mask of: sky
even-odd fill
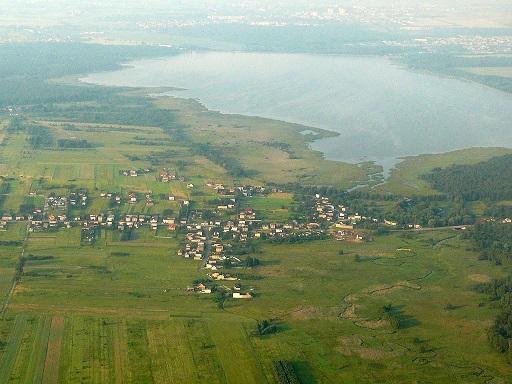
[[[110,30],[130,30],[135,23],[154,22],[168,22],[174,20],[195,22],[207,21],[217,17],[241,17],[246,23],[267,18],[285,22],[297,20],[315,21],[315,14],[322,16],[329,8],[333,8],[337,15],[345,15],[329,22],[364,22],[368,24],[388,25],[392,26],[402,19],[423,26],[502,27],[512,28],[512,0],[431,0],[427,2],[420,0],[272,0],[91,0],[0,0],[0,27],[16,28],[59,27],[74,28],[79,31]],[[385,16],[379,17],[379,12]]]

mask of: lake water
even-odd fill
[[[134,61],[121,70],[88,75],[82,81],[110,86],[175,87],[185,90],[169,92],[174,96],[197,99],[211,110],[278,119],[331,130],[340,133],[337,137],[316,141],[312,147],[323,152],[328,159],[355,162],[374,160],[390,168],[400,156],[435,153],[476,146],[512,146],[512,95],[474,83],[408,71],[381,57],[358,57],[288,54],[210,52],[206,53],[187,53],[159,59]]]

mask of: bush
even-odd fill
[[[276,333],[278,330],[278,324],[276,319],[270,319],[266,320],[258,320],[257,323],[257,335],[262,336]]]

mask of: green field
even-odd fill
[[[287,193],[275,193],[268,196],[262,197],[257,197],[249,199],[244,202],[245,207],[254,209],[265,219],[281,222],[285,222],[289,220],[290,216],[290,211],[294,204],[293,199],[293,194]]]
[[[297,245],[267,245],[258,250],[263,266],[243,272],[259,294],[252,302],[228,302],[220,310],[211,298],[185,292],[184,288],[199,275],[198,264],[175,257],[173,241],[167,247],[107,246],[77,247],[65,233],[59,233],[53,238],[30,235],[27,246],[28,253],[55,257],[46,261],[29,262],[10,302],[0,334],[5,343],[1,352],[2,382],[49,382],[76,383],[85,381],[93,383],[151,383],[184,382],[273,383],[272,361],[291,360],[306,382],[404,382],[410,380],[444,382],[483,382],[491,376],[498,383],[510,374],[509,366],[486,343],[485,330],[494,312],[482,296],[471,290],[474,285],[503,275],[508,270],[477,260],[477,254],[465,250],[467,245],[452,232],[438,231],[410,236],[389,235],[367,244],[344,244],[328,241]],[[283,325],[277,335],[254,337],[255,319],[279,318]],[[380,308],[387,303],[398,309],[404,326],[397,331],[381,318]],[[124,252],[126,256],[111,256],[112,249]]]

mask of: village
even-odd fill
[[[283,242],[300,242],[323,239],[331,237],[341,241],[355,241],[359,242],[371,240],[364,232],[355,230],[354,225],[361,216],[352,213],[348,207],[332,205],[328,198],[317,195],[313,198],[315,209],[305,220],[292,219],[285,221],[263,216],[250,205],[253,198],[265,199],[271,194],[282,194],[286,192],[281,188],[252,185],[241,185],[227,186],[222,183],[210,181],[201,186],[196,186],[172,170],[166,169],[156,173],[152,168],[119,170],[119,176],[128,178],[149,177],[154,174],[158,183],[173,183],[189,193],[178,197],[171,193],[167,194],[136,191],[97,191],[92,196],[86,188],[74,189],[66,193],[49,192],[46,197],[42,191],[30,191],[28,198],[45,198],[42,208],[34,206],[31,212],[17,213],[4,213],[0,219],[0,230],[7,230],[10,224],[15,222],[27,224],[29,232],[50,232],[80,227],[80,246],[92,246],[104,230],[120,233],[121,240],[133,239],[131,235],[140,230],[149,230],[176,239],[181,244],[177,256],[201,263],[205,278],[186,289],[203,294],[212,294],[219,288],[235,299],[249,299],[253,297],[252,287],[245,286],[235,271],[249,267],[244,256],[238,250],[256,241]],[[196,188],[202,188],[215,197],[208,206],[197,204],[193,197]],[[99,212],[93,207],[96,200],[104,201],[108,208]],[[160,204],[173,204],[177,209],[160,209]]]
[[[45,198],[43,207],[34,209],[32,213],[26,214],[4,213],[0,219],[0,230],[6,230],[11,222],[26,222],[30,232],[48,232],[76,227],[80,228],[80,242],[82,246],[93,245],[103,229],[120,233],[123,241],[129,240],[136,231],[146,229],[157,233],[163,230],[168,237],[177,239],[180,245],[177,256],[201,263],[202,277],[186,288],[187,291],[208,294],[220,292],[235,299],[252,299],[254,295],[253,288],[242,281],[236,271],[254,267],[255,263],[243,250],[255,242],[264,241],[272,243],[297,243],[330,238],[344,242],[367,242],[373,240],[371,232],[360,228],[359,223],[371,223],[393,229],[399,228],[398,223],[391,220],[382,220],[365,216],[343,204],[334,204],[328,197],[318,194],[307,197],[307,201],[303,202],[306,207],[300,218],[291,218],[285,221],[263,216],[258,210],[251,207],[252,198],[266,199],[271,194],[279,195],[287,192],[282,188],[247,185],[226,186],[222,183],[210,181],[199,187],[209,191],[215,197],[207,207],[196,204],[192,196],[196,186],[168,169],[164,169],[155,176],[160,183],[180,183],[190,192],[188,196],[178,198],[172,194],[154,194],[150,191],[144,192],[128,192],[100,191],[96,198],[108,201],[109,208],[103,212],[92,212],[90,195],[86,189],[73,190],[66,194],[49,193]],[[120,170],[122,177],[137,177],[155,172],[150,169]],[[180,208],[175,211],[158,209],[158,204],[165,201],[171,202]],[[153,213],[134,212],[134,206],[139,203],[146,209],[153,208]],[[409,223],[403,229],[421,230],[421,226]],[[31,196],[37,196],[37,192],[30,192]],[[503,218],[504,223],[512,220]]]

